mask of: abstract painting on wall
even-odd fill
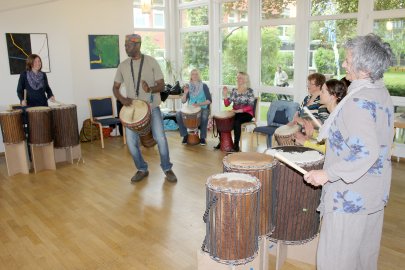
[[[27,57],[31,54],[37,54],[41,57],[42,63],[42,72],[50,72],[50,63],[48,45],[48,41],[47,34],[41,33],[30,34],[18,33],[6,33],[6,38],[8,54],[10,70],[10,74],[19,74],[25,70],[26,61]]]
[[[89,35],[89,47],[90,65],[90,69],[95,69],[116,68],[119,64],[120,60],[119,49],[119,35]]]

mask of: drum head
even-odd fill
[[[22,112],[22,110],[20,109],[12,109],[8,110],[0,111],[0,114],[2,115],[6,115],[21,114]]]
[[[119,117],[124,123],[129,124],[133,124],[138,122],[142,120],[148,114],[149,110],[149,106],[145,101],[139,100],[133,100],[131,105],[129,106],[123,106],[120,112]]]
[[[231,111],[221,111],[216,113],[212,116],[215,118],[225,119],[234,117],[235,113]]]
[[[274,160],[273,156],[255,152],[240,152],[225,156],[223,160],[223,164],[228,167],[238,169],[238,168],[243,169],[257,169],[265,167],[272,167]]]
[[[60,104],[56,105],[50,106],[52,110],[58,110],[69,109],[74,108],[77,106],[73,104]]]
[[[290,126],[286,125],[283,125],[275,130],[275,134],[283,136],[288,135],[294,134],[300,130],[299,125]]]
[[[207,180],[206,185],[209,189],[220,192],[235,193],[248,193],[253,192],[259,190],[260,186],[260,181],[255,177],[251,176],[247,174],[237,173],[220,173],[222,174],[211,175]]]
[[[265,150],[265,154],[270,155],[274,157],[275,153],[279,153],[289,160],[301,166],[307,165],[310,164],[322,162],[324,158],[324,155],[320,152],[313,149],[307,147],[295,146],[280,146],[282,147],[277,147]]]
[[[195,114],[201,111],[201,108],[199,107],[192,106],[188,105],[181,107],[181,112],[187,114]]]
[[[44,111],[50,111],[51,109],[50,107],[44,106],[39,106],[37,107],[31,107],[26,109],[27,112]]]

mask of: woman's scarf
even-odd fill
[[[37,90],[43,88],[44,84],[44,73],[39,71],[40,72],[35,73],[32,71],[27,71],[27,76],[28,82],[32,89]]]
[[[193,97],[195,97],[199,95],[200,91],[204,90],[203,89],[203,84],[204,83],[200,82],[195,83],[190,81],[189,88],[190,86],[190,95]]]
[[[333,111],[328,117],[325,121],[321,128],[320,128],[318,137],[317,138],[318,142],[322,141],[323,139],[327,139],[329,132],[330,129],[332,124],[344,105],[350,98],[352,96],[357,93],[361,90],[365,88],[380,88],[384,87],[384,83],[383,80],[379,80],[374,82],[374,83],[369,79],[359,79],[361,80],[356,80],[351,83],[348,89],[348,93],[338,104]]]

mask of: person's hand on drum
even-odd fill
[[[307,172],[304,176],[304,180],[308,183],[314,186],[322,186],[328,181],[328,177],[325,171],[323,170],[314,170]]]
[[[302,132],[298,132],[294,134],[295,142],[298,145],[304,145],[304,144],[307,139],[307,138]]]
[[[149,87],[148,83],[143,80],[141,81],[143,90],[147,93],[151,92],[151,88]]]
[[[200,107],[200,104],[199,103],[195,103],[191,105],[194,107]]]
[[[51,96],[49,99],[50,101],[55,103],[56,100],[54,96]]]
[[[224,86],[223,89],[222,93],[223,97],[223,99],[226,99],[228,96],[228,90],[227,86]]]
[[[303,119],[303,128],[305,129],[305,133],[307,136],[308,137],[312,137],[312,136],[314,132],[314,127],[312,121]]]
[[[27,106],[27,101],[26,100],[22,100],[21,103],[22,106]]]
[[[126,97],[122,97],[118,99],[120,100],[119,101],[125,106],[129,106],[132,105],[132,101],[134,101],[130,98]]]

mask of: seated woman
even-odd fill
[[[323,105],[319,108],[324,108],[329,113],[331,113],[342,99],[344,98],[347,92],[347,87],[345,82],[334,79],[330,79],[322,87],[320,94],[320,103]],[[297,145],[302,145],[306,147],[312,148],[325,153],[325,144],[315,142],[318,132],[314,130],[313,125],[309,120],[304,120],[305,134],[299,132],[295,134],[295,141]]]
[[[305,97],[299,109],[295,115],[293,121],[287,124],[291,126],[299,123],[303,127],[305,113],[303,109],[304,107],[308,107],[312,114],[323,123],[323,122],[328,116],[327,110],[322,110],[322,108],[319,112],[320,102],[320,93],[322,86],[326,80],[324,75],[319,73],[312,73],[307,78],[307,82],[308,96]]]
[[[234,146],[231,152],[239,152],[239,145],[241,133],[241,125],[252,120],[254,113],[254,103],[255,99],[253,91],[250,87],[250,82],[248,73],[243,72],[238,72],[236,79],[237,79],[237,87],[232,89],[230,94],[228,98],[228,88],[224,85],[223,90],[224,105],[227,107],[233,104],[233,110],[232,110],[235,114],[233,129],[234,131]],[[214,148],[220,149],[220,144]]]
[[[201,132],[200,137],[200,145],[206,145],[207,128],[208,124],[209,110],[209,106],[212,101],[211,95],[209,89],[207,85],[201,81],[200,74],[197,69],[193,69],[190,73],[190,83],[184,86],[184,93],[182,97],[182,103],[186,103],[188,101],[189,105],[201,108],[201,117],[200,128]],[[181,143],[185,144],[187,143],[188,135],[187,129],[184,125],[181,110],[176,115],[177,123],[179,127],[180,134],[183,138]]]

